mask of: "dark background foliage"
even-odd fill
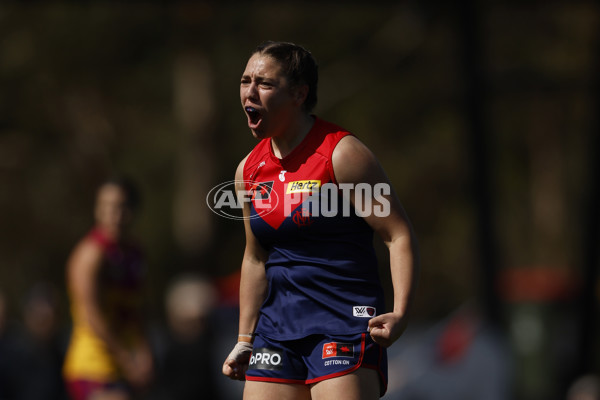
[[[239,78],[251,49],[265,39],[293,41],[310,48],[320,64],[319,100],[315,113],[355,132],[379,157],[415,226],[422,256],[422,272],[413,319],[424,323],[436,321],[474,298],[512,338],[514,310],[524,303],[553,308],[552,317],[573,327],[568,369],[544,365],[542,373],[568,380],[572,374],[598,370],[598,343],[594,336],[598,295],[597,272],[598,100],[599,6],[586,1],[395,2],[272,2],[117,3],[87,2],[22,4],[8,3],[0,7],[0,286],[14,315],[24,292],[35,282],[47,280],[64,291],[64,263],[73,245],[92,225],[91,209],[97,183],[114,172],[128,173],[140,183],[144,202],[134,230],[147,252],[149,268],[149,297],[155,313],[160,315],[164,287],[171,277],[185,271],[199,271],[218,280],[239,269],[243,246],[242,224],[217,217],[206,207],[205,196],[212,186],[233,178],[237,164],[254,145],[238,101]],[[516,271],[551,271],[543,277],[561,274],[559,286],[551,295],[519,296],[505,274]],[[529,380],[521,385],[539,398],[549,398],[536,373],[542,364],[516,371]],[[384,275],[386,256],[378,243]],[[539,340],[551,343],[552,330]],[[518,357],[528,354],[514,345]],[[546,354],[547,344],[535,354]]]

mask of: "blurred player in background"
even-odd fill
[[[157,329],[153,335],[154,345],[156,379],[152,387],[152,393],[144,400],[195,400],[206,399],[217,400],[225,398],[217,391],[214,366],[212,362],[215,345],[213,326],[211,322],[213,312],[217,303],[217,292],[211,281],[203,276],[189,273],[176,275],[167,287],[165,295],[166,329]]]
[[[317,100],[317,65],[311,54],[301,47],[291,43],[267,42],[258,47],[251,56],[241,78],[240,95],[251,132],[260,142],[240,164],[236,173],[237,190],[252,193],[252,201],[244,203],[246,242],[241,271],[239,331],[238,342],[223,365],[223,373],[234,379],[245,380],[244,400],[315,399],[365,400],[378,398],[386,392],[387,378],[386,348],[399,338],[405,328],[416,282],[417,264],[416,242],[406,215],[375,156],[354,136],[344,129],[310,114]],[[373,231],[380,236],[389,249],[394,296],[392,312],[386,312],[373,245]],[[334,185],[326,215],[318,211],[305,195],[322,196],[316,200],[325,201],[326,184]],[[382,188],[381,197],[354,190],[359,184],[368,189]],[[345,197],[340,194],[342,183],[349,189]]]
[[[103,399],[132,399],[135,393],[149,386],[153,372],[153,361],[144,333],[142,307],[142,289],[144,273],[144,265],[141,252],[128,235],[128,230],[139,202],[138,191],[129,180],[120,178],[107,181],[98,189],[95,207],[95,226],[74,248],[67,264],[67,281],[70,300],[73,329],[63,368],[63,373],[69,393],[73,400]]]

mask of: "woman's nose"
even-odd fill
[[[258,97],[258,95],[257,86],[255,82],[251,82],[247,85],[246,90],[246,94],[247,98],[252,99],[254,99]]]

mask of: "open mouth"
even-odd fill
[[[253,107],[247,106],[249,107],[245,107],[245,110],[248,116],[251,127],[254,126],[258,125],[261,119],[261,115],[260,112]]]

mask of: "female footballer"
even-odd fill
[[[293,43],[267,42],[257,47],[249,59],[241,79],[240,96],[250,130],[259,143],[241,162],[236,172],[237,189],[251,194],[251,200],[244,204],[246,244],[241,267],[239,331],[238,342],[224,363],[223,373],[233,379],[245,380],[244,400],[312,399],[317,400],[336,398],[347,400],[377,399],[385,393],[387,385],[387,367],[386,348],[396,341],[404,331],[417,280],[417,260],[416,241],[408,219],[385,174],[372,152],[347,130],[310,114],[317,101],[318,66],[309,51]],[[389,248],[391,277],[393,285],[393,310],[387,313],[372,240],[375,231]]]

